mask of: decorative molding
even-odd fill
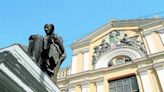
[[[163,18],[156,18],[156,20],[146,23],[138,27],[141,29],[143,29],[155,26],[160,24],[164,21]]]
[[[112,29],[110,30],[122,27],[121,29],[126,29],[124,28],[123,27],[136,27],[137,30],[139,25],[140,28],[144,28],[145,25],[142,24],[149,24],[153,22],[155,22],[163,19],[161,18],[157,18],[159,19],[155,18],[149,19],[151,18],[147,19],[140,19],[126,20],[117,20],[111,21],[108,23],[100,27],[95,31],[78,40],[77,43],[79,43],[93,38],[94,37],[98,37],[96,36],[106,31],[107,30]],[[72,46],[74,44],[73,42]]]
[[[160,62],[157,62],[153,64],[153,66],[157,71],[160,70],[164,70],[164,61]]]
[[[142,55],[140,51],[139,53],[139,51],[134,49],[135,48],[129,47],[121,47],[123,48],[118,48],[111,50],[106,51],[106,53],[103,53],[105,54],[101,56],[95,64],[95,69],[104,68],[108,67],[108,62],[112,60],[111,59],[117,56],[124,55],[129,57],[133,60],[139,58],[141,58],[145,56],[143,53]]]
[[[151,30],[149,31],[143,31],[143,36],[145,36],[149,35],[153,32],[155,31]]]
[[[82,54],[83,53],[89,52],[89,48],[86,48],[82,50]]]
[[[72,52],[72,56],[77,55],[80,53],[82,53],[82,54],[86,52],[89,52],[89,48],[85,48],[82,50]]]
[[[82,47],[89,46],[91,41],[89,40],[81,42],[76,42],[71,45],[72,50],[77,49]]]
[[[89,83],[88,81],[90,80],[85,80],[81,82],[81,87],[83,88],[87,88]]]
[[[163,33],[164,31],[164,27],[160,27],[160,28],[151,29],[146,31],[143,31],[143,36],[145,36],[149,35],[154,32],[159,33]]]
[[[119,76],[108,79],[108,81],[111,81],[123,78],[133,76],[137,75],[134,73],[128,73],[130,74],[126,74]]]
[[[128,66],[134,64],[133,62],[129,62],[127,63],[126,63],[114,66],[111,67],[98,69],[94,70],[90,70],[83,72],[75,74],[69,75],[68,75],[66,79],[70,80],[71,79],[82,76],[86,76],[97,73],[102,73],[103,70],[103,72],[108,71],[119,68]],[[62,80],[61,79],[61,81],[62,81]],[[64,80],[63,79],[63,81],[64,81]]]
[[[149,64],[149,65],[140,66],[138,67],[138,71],[140,74],[141,75],[145,75],[149,73],[146,71],[153,68],[153,64]]]
[[[104,81],[104,77],[102,77],[98,78],[91,80],[96,82],[94,83],[103,83]]]
[[[146,56],[147,53],[146,52],[143,42],[137,40],[139,36],[140,35],[136,35],[132,37],[128,37],[128,35],[126,34],[121,34],[124,35],[122,39],[119,39],[121,35],[120,36],[120,31],[116,30],[114,30],[110,32],[109,35],[109,42],[106,42],[104,38],[101,43],[97,46],[94,47],[94,50],[92,58],[93,58],[92,61],[93,66],[95,67],[97,62],[100,60],[98,59],[102,59],[100,58],[105,56],[103,55],[107,52],[109,52],[109,53],[113,51],[113,50],[117,50],[118,49],[127,47],[128,48],[135,50],[135,51],[141,53],[139,54],[143,56],[142,57]]]
[[[71,90],[75,89],[75,84],[73,83],[69,84],[68,85],[68,89]]]
[[[78,52],[74,52],[73,51],[72,56],[74,56],[78,55]]]

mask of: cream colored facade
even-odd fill
[[[70,67],[60,70],[58,75],[58,86],[62,92],[163,92],[164,90],[164,20],[161,18],[153,18],[149,19],[125,20],[113,20],[97,29],[96,31],[78,40],[71,45],[72,51],[72,61]]]

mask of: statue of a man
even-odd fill
[[[57,74],[60,67],[60,66],[66,57],[66,54],[64,49],[62,37],[58,36],[55,32],[54,34],[54,30],[55,28],[53,24],[45,24],[44,28],[46,35],[44,38],[43,45],[43,49],[41,55],[42,61],[41,68],[44,72],[45,70],[49,76],[52,77],[52,74],[55,82],[56,82],[57,78]]]
[[[55,28],[53,24],[45,24],[44,28],[46,35],[45,37],[38,35],[32,35],[29,37],[29,41],[28,52],[27,52],[32,59],[37,63],[40,65],[41,69],[45,72],[51,77],[53,77],[55,84],[57,80],[57,74],[59,70],[60,66],[66,57],[66,54],[64,49],[62,37],[58,36],[54,31]]]

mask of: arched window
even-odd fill
[[[118,57],[120,58],[116,58],[115,63],[116,65],[125,63],[125,58],[123,57]]]
[[[133,60],[129,57],[124,55],[120,56],[117,56],[112,59],[108,64],[108,68],[109,67],[113,65],[117,65],[121,64],[132,61]]]

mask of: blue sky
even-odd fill
[[[38,34],[45,35],[43,28],[44,23],[53,23],[56,27],[56,28],[55,32],[62,36],[64,40],[64,43],[68,57],[67,58],[64,62],[61,67],[65,67],[69,65],[71,61],[71,50],[69,46],[72,42],[74,40],[76,40],[95,30],[99,27],[103,25],[113,18],[118,19],[130,19],[142,17],[141,18],[151,17],[156,13],[160,12],[164,12],[164,1],[162,0],[1,0],[0,3],[0,48],[6,47],[14,43],[20,43],[26,45],[28,45],[28,37],[32,34]],[[160,13],[157,15],[164,15],[164,14]]]

